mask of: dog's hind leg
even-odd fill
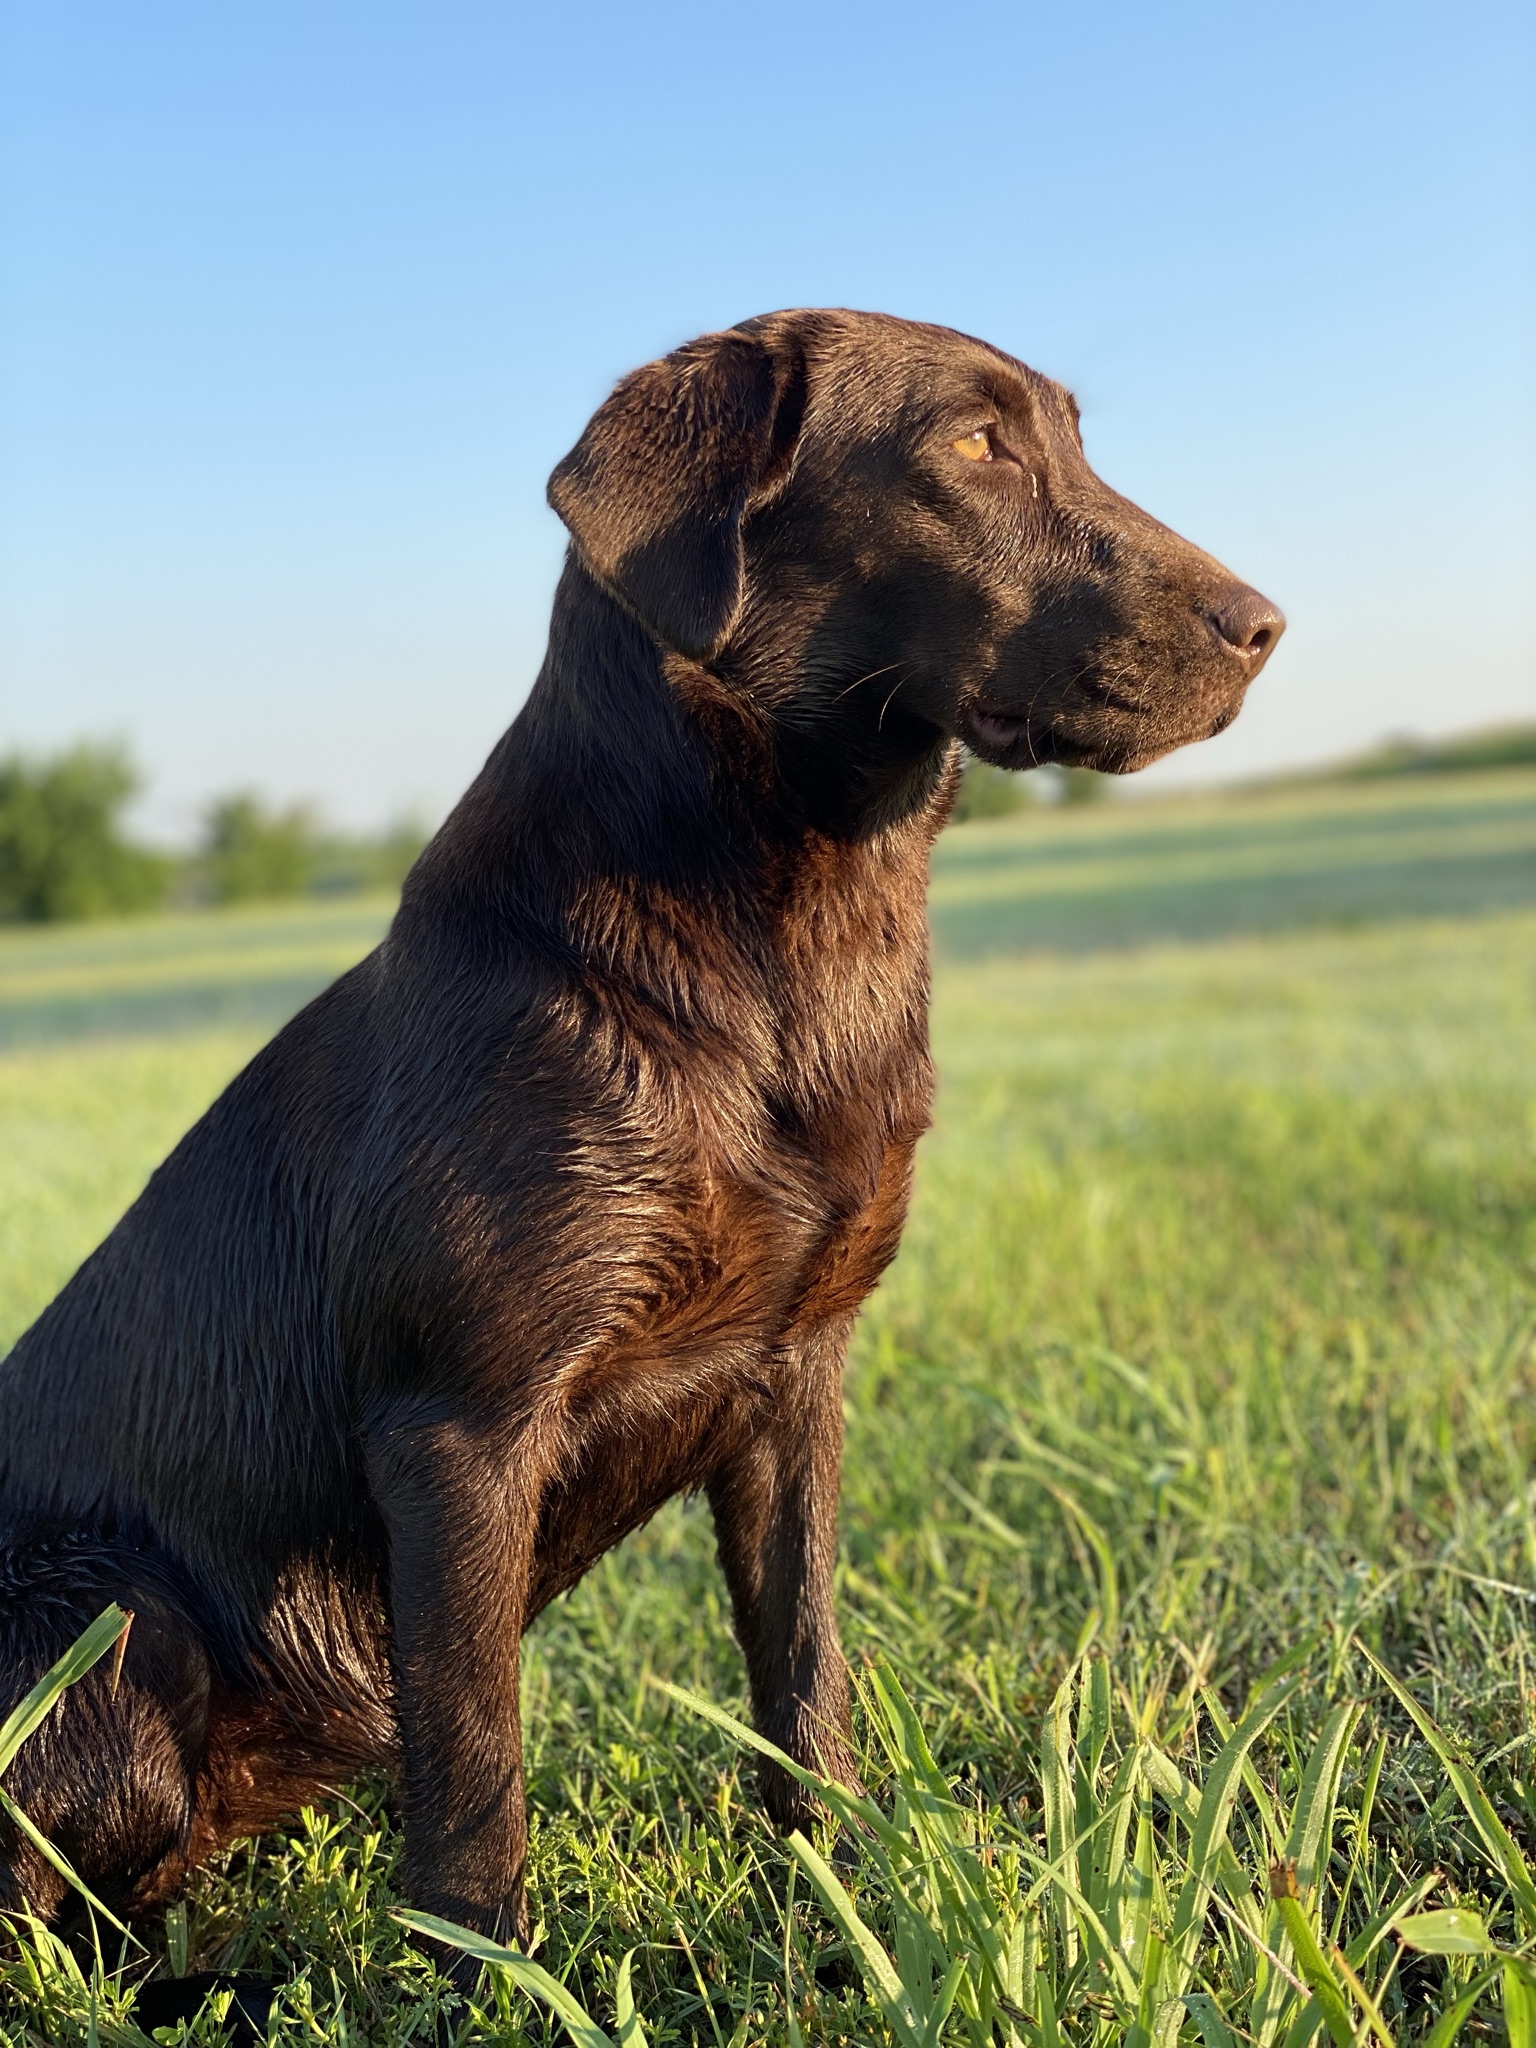
[[[199,1770],[207,1733],[211,1669],[207,1651],[193,1623],[160,1593],[103,1568],[106,1558],[62,1558],[56,1553],[27,1559],[30,1571],[8,1556],[0,1589],[0,1717],[9,1712],[111,1599],[132,1610],[134,1617],[119,1671],[110,1655],[66,1692],[18,1753],[5,1778],[9,1795],[98,1897],[115,1911],[132,1911],[172,1894],[184,1876],[193,1835]],[[68,1912],[70,1888],[15,1824],[0,1818],[0,1909],[27,1907],[49,1922]]]

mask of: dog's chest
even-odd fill
[[[931,1078],[921,1001],[879,1002],[865,988],[839,1004],[787,1004],[772,1018],[772,1031],[744,1029],[729,1058],[687,1060],[654,1089],[652,1114],[638,1118],[642,1140],[628,1170],[646,1191],[627,1205],[640,1222],[630,1241],[652,1277],[636,1294],[629,1337],[639,1351],[731,1351],[742,1344],[774,1346],[806,1324],[853,1313],[895,1251],[905,1211],[913,1146],[930,1118]]]
[[[538,1291],[560,1333],[549,1349],[563,1396],[593,1417],[622,1405],[630,1432],[653,1419],[662,1431],[735,1387],[752,1387],[806,1329],[851,1316],[894,1253],[904,1216],[912,1150],[929,1117],[931,1077],[926,1040],[926,931],[918,871],[862,888],[831,858],[780,896],[776,917],[747,926],[682,919],[665,900],[630,903],[603,928],[627,932],[622,969],[587,981],[551,1012],[546,1066],[563,1070],[570,1119],[560,1138],[559,1220],[534,1255],[549,1284]],[[528,1299],[528,1234],[517,1233],[516,1304]]]
[[[890,908],[889,894],[867,915],[834,888],[801,900],[764,972],[745,972],[728,948],[696,954],[675,1006],[684,1028],[657,1030],[655,1002],[632,1004],[617,994],[582,1034],[606,1077],[577,1150],[588,1160],[590,1251],[566,1269],[580,1283],[570,1303],[577,1342],[561,1381],[570,1479],[548,1499],[540,1537],[542,1598],[572,1582],[591,1558],[675,1493],[700,1487],[792,1394],[795,1375],[835,1368],[838,1351],[817,1334],[850,1321],[896,1251],[905,1215],[914,1147],[929,1118],[932,1084],[926,1034],[926,936],[920,892]]]
[[[587,1349],[564,1380],[565,1477],[544,1499],[538,1543],[536,1609],[577,1581],[593,1560],[675,1495],[703,1487],[771,1417],[801,1403],[803,1374],[835,1369],[841,1346],[824,1349],[817,1332],[850,1321],[896,1250],[905,1213],[915,1132],[899,1141],[883,1135],[889,1103],[867,1103],[859,1111],[845,1103],[838,1127],[785,1135],[769,1117],[748,1156],[720,1157],[686,1187],[660,1228],[631,1246],[631,1279],[602,1340]]]

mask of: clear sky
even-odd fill
[[[1151,774],[1232,775],[1338,752],[1390,732],[1442,730],[1535,713],[1536,349],[1535,16],[1523,0],[1003,4],[996,0],[471,4],[471,0],[0,1],[0,749],[123,734],[152,780],[146,822],[180,834],[212,792],[250,784],[358,825],[451,802],[518,705],[538,665],[562,540],[543,482],[616,374],[696,332],[778,305],[839,303],[935,320],[979,333],[1074,386],[1101,472],[1283,603],[1291,632],[1229,735]]]

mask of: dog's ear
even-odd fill
[[[772,347],[738,330],[699,339],[626,377],[594,416],[574,449],[556,466],[548,486],[549,502],[570,530],[585,566],[665,644],[692,658],[705,658],[719,647],[735,622],[743,601],[742,519],[750,504],[783,477],[791,463],[804,405],[805,369],[799,348]]]

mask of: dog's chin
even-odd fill
[[[1178,749],[1214,737],[1228,728],[1241,709],[1242,693],[1215,703],[1201,702],[1119,709],[1097,705],[1071,710],[1056,709],[1042,718],[971,705],[963,715],[959,736],[971,752],[994,766],[1018,772],[1050,764],[1120,775],[1137,772]]]
[[[1124,733],[1108,731],[1104,718],[1084,719],[1012,715],[972,707],[961,720],[959,735],[971,753],[994,766],[1016,772],[1047,766],[1084,767],[1111,773],[1127,772],[1156,757],[1164,748],[1151,744],[1144,721],[1136,721],[1137,729]]]

